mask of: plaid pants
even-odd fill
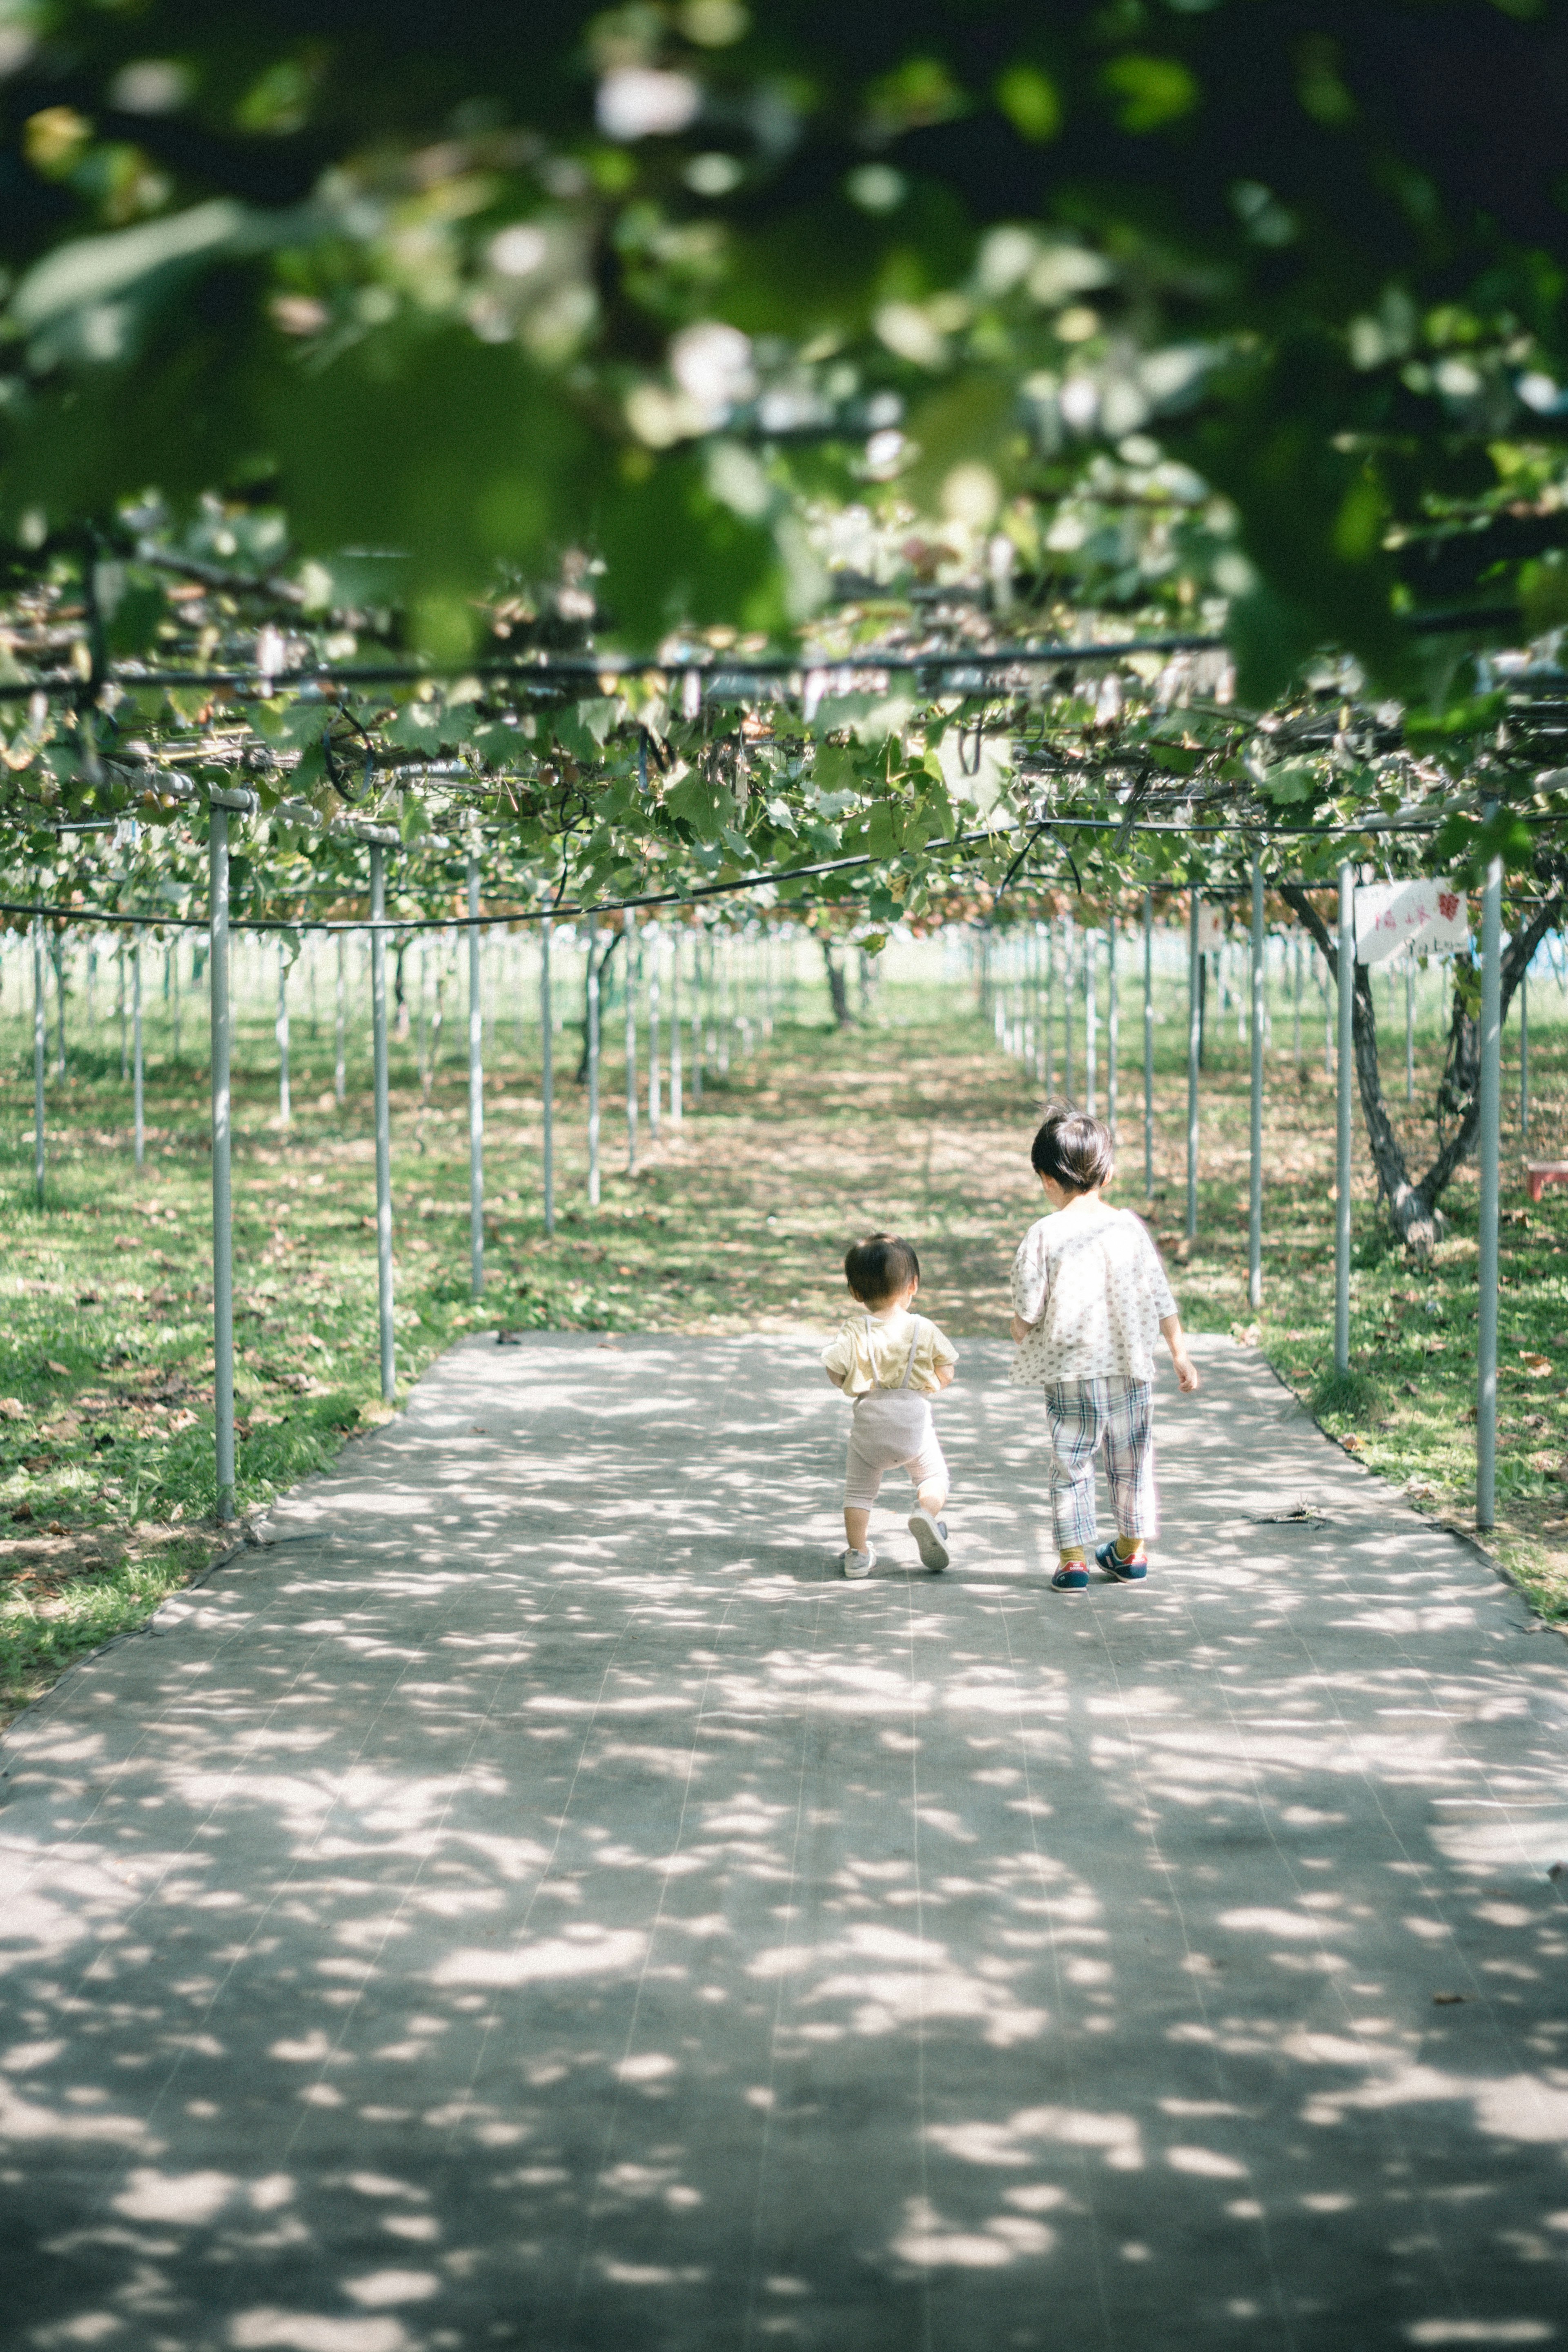
[[[1155,1535],[1159,1524],[1152,1423],[1152,1384],[1089,1380],[1047,1385],[1044,1391],[1051,1448],[1050,1493],[1055,1539],[1058,1549],[1092,1549],[1097,1533],[1093,1457],[1102,1443],[1117,1532],[1123,1537]]]

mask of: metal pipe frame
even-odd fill
[[[33,929],[35,996],[34,1045],[34,1087],[35,1108],[34,1166],[36,1205],[44,1206],[46,1188],[46,1097],[47,1048],[46,960],[43,917],[35,917]]]
[[[1501,926],[1502,860],[1495,857],[1488,865],[1482,898],[1481,977],[1478,1150],[1479,1171],[1476,1525],[1484,1531],[1495,1525],[1499,1278],[1500,1143],[1501,1082]]]
[[[221,1523],[234,1518],[236,1481],[231,1164],[231,1022],[229,991],[229,877],[228,810],[219,804],[211,808],[209,837],[209,983],[211,1075],[215,1441],[216,1514]]]
[[[479,909],[479,865],[477,854],[470,851],[468,862],[468,908],[471,920],[468,931],[468,1076],[471,1297],[477,1301],[483,1296],[485,1277],[484,1220],[483,1004],[480,932],[477,919]]]
[[[394,1317],[394,1283],[390,1157],[390,1122],[384,929],[377,928],[372,931],[371,962],[374,1107],[380,1376],[383,1400],[390,1403],[395,1397],[396,1375]],[[370,845],[372,923],[384,924],[384,846],[378,842]]]
[[[552,1236],[555,1227],[553,1148],[553,1048],[551,986],[552,923],[547,918],[541,926],[540,1009],[542,1037],[542,1163],[544,1233]]]
[[[1353,1000],[1356,972],[1353,866],[1342,862],[1339,874],[1339,933],[1337,961],[1337,1002],[1338,1020],[1336,1085],[1335,1293],[1334,1361],[1337,1371],[1347,1373],[1350,1368],[1350,1283],[1352,1233],[1352,1163],[1353,1065]]]
[[[1199,1073],[1202,1040],[1202,1007],[1200,954],[1201,893],[1194,880],[1190,890],[1189,926],[1187,1159],[1185,1231],[1190,1243],[1197,1234],[1199,1133]]]
[[[135,1165],[140,1169],[144,1163],[145,1134],[144,1111],[144,1065],[142,991],[142,957],[141,941],[138,936],[132,949],[132,987],[133,1154]]]
[[[600,1133],[601,975],[597,953],[597,917],[590,913],[585,925],[587,960],[585,983],[586,1013],[588,1200],[591,1208],[601,1205]]]
[[[1260,862],[1256,854],[1252,861],[1250,1049],[1250,1164],[1248,1258],[1248,1297],[1250,1307],[1256,1311],[1262,1302],[1262,1178],[1265,1020],[1265,970],[1264,887]]]
[[[286,1129],[291,1122],[290,1067],[289,1063],[290,1043],[289,1015],[287,991],[288,965],[286,944],[280,940],[278,949],[278,978],[277,1008],[275,1034],[279,1051],[279,1124]]]
[[[1152,1199],[1153,1186],[1154,1116],[1153,1109],[1154,1020],[1152,985],[1153,909],[1152,893],[1144,892],[1142,910],[1143,965],[1143,1003],[1144,1151],[1145,1199]]]

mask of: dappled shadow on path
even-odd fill
[[[1147,1589],[1049,1597],[1037,1403],[1000,1384],[1005,1351],[972,1347],[944,1416],[961,1549],[946,1578],[926,1578],[890,1511],[878,1574],[850,1588],[831,1569],[844,1410],[793,1341],[594,1341],[569,1335],[459,1349],[422,1382],[408,1413],[279,1510],[278,1538],[75,1676],[16,1727],[0,1785],[0,2133],[8,2339],[20,2345],[398,2352],[448,2346],[718,2347],[1552,2343],[1568,2330],[1568,2016],[1564,2012],[1564,1660],[1471,1551],[1425,1525],[1318,1437],[1254,1356],[1208,1342],[1201,1411],[1163,1396],[1167,1540]],[[1306,1492],[1331,1520],[1316,1531],[1251,1524]]]

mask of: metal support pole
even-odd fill
[[[1153,1099],[1154,1023],[1152,987],[1152,958],[1153,916],[1152,894],[1144,893],[1142,913],[1143,946],[1143,1044],[1145,1198],[1152,1199],[1154,1130]]]
[[[231,1141],[228,811],[216,805],[210,810],[209,851],[209,989],[211,1055],[214,1357],[216,1514],[221,1522],[235,1516],[236,1457],[235,1445],[231,1189]]]
[[[1414,1046],[1415,958],[1413,949],[1406,950],[1405,977],[1405,1066],[1407,1104],[1415,1101]]]
[[[287,991],[288,960],[286,948],[280,941],[278,950],[277,1008],[275,1031],[279,1052],[279,1123],[285,1129],[291,1122],[291,1104],[289,1061],[289,1017]]]
[[[700,930],[693,937],[691,983],[690,1042],[691,1051],[691,1097],[694,1105],[700,1103],[703,1092],[704,1070],[703,938]]]
[[[342,1105],[346,1099],[346,939],[341,932],[336,940],[334,1094],[337,1104]]]
[[[1119,1005],[1117,960],[1117,922],[1113,912],[1107,922],[1107,1034],[1108,1055],[1107,1094],[1107,1123],[1114,1144],[1118,1125],[1119,1045]]]
[[[142,950],[139,937],[132,949],[132,1065],[133,1088],[133,1153],[135,1165],[139,1168],[144,1164],[144,1068],[142,994]]]
[[[1497,1412],[1500,1142],[1501,1077],[1501,996],[1500,988],[1502,861],[1496,857],[1489,863],[1483,894],[1478,1149],[1479,1164],[1477,1445],[1477,1525],[1485,1531],[1495,1524]]]
[[[1251,905],[1250,1160],[1248,1279],[1249,1306],[1255,1310],[1260,1307],[1262,1296],[1262,1165],[1263,1129],[1265,971],[1264,888],[1259,858],[1255,855],[1252,862]]]
[[[1082,936],[1082,961],[1085,1023],[1086,1108],[1090,1117],[1096,1116],[1098,1065],[1098,1024],[1096,998],[1097,967],[1096,932],[1087,928]]]
[[[660,973],[662,933],[657,921],[647,926],[648,1058],[647,1097],[649,1139],[658,1140],[661,1121],[659,1049],[660,1042]]]
[[[626,1171],[629,1178],[636,1174],[638,1113],[637,1055],[637,935],[635,917],[629,909],[623,916],[625,955],[623,973],[625,1009],[626,1108],[627,1144]]]
[[[598,925],[596,914],[589,913],[586,919],[586,1013],[588,1199],[591,1207],[598,1207],[601,1200],[600,1146],[600,1094],[601,1006],[600,967],[596,950]]]
[[[56,982],[57,1039],[57,1072],[60,1080],[64,1081],[68,1075],[66,1009],[65,949],[63,940],[57,935],[51,956]]]
[[[1293,1040],[1293,1060],[1296,1072],[1300,1076],[1302,1061],[1302,1031],[1303,941],[1301,930],[1297,929],[1294,944]]]
[[[1064,1095],[1069,1103],[1074,1092],[1073,981],[1072,925],[1070,917],[1063,921],[1063,1002],[1064,1022],[1063,1050]]]
[[[680,1003],[680,970],[682,932],[678,927],[671,931],[670,990],[668,1017],[669,1057],[669,1117],[672,1129],[680,1129],[684,1117],[682,1042]]]
[[[177,940],[171,950],[171,1002],[173,1059],[177,1066],[182,1056],[182,992],[179,957],[179,945]]]
[[[1529,1053],[1528,973],[1521,973],[1518,992],[1520,1010],[1520,1116],[1521,1146],[1528,1147],[1530,1106],[1529,1087]]]
[[[478,1301],[484,1290],[483,1034],[483,1008],[480,932],[478,921],[479,908],[479,867],[478,856],[470,851],[468,862],[468,1037],[471,1297]]]
[[[544,1229],[547,1237],[554,1233],[553,1106],[553,1044],[551,992],[551,959],[552,922],[546,917],[541,924],[540,1002],[542,1041],[542,1160]]]
[[[1341,865],[1337,971],[1338,1036],[1337,1055],[1336,1218],[1334,1362],[1339,1372],[1348,1372],[1350,1365],[1350,1275],[1352,1232],[1351,1196],[1353,1064],[1353,997],[1355,985],[1354,882],[1352,866],[1347,862]]]
[[[37,1205],[42,1207],[45,1196],[46,1137],[45,1101],[47,1055],[47,1023],[44,923],[41,914],[36,916],[33,929],[35,995],[34,1051],[35,1135],[34,1139],[35,1191]]]
[[[1189,1005],[1187,1145],[1186,1234],[1190,1242],[1197,1233],[1197,1181],[1199,1137],[1199,1074],[1202,1037],[1202,980],[1200,938],[1201,895],[1194,881],[1190,889],[1189,949]]]
[[[1047,922],[1046,936],[1046,1087],[1047,1097],[1055,1097],[1056,1088],[1057,1005],[1058,992],[1057,925],[1054,918]]]
[[[390,1172],[390,1122],[386,992],[385,933],[380,927],[384,919],[384,845],[374,842],[370,846],[371,890],[371,962],[375,1151],[380,1367],[382,1397],[390,1403],[395,1392],[395,1357],[394,1318],[392,1211]]]

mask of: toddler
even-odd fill
[[[906,1467],[916,1484],[918,1507],[907,1522],[926,1568],[939,1572],[950,1563],[946,1525],[942,1516],[950,1488],[946,1465],[936,1437],[929,1399],[952,1381],[957,1353],[934,1323],[910,1311],[921,1280],[915,1249],[898,1236],[879,1233],[849,1248],[845,1263],[846,1277],[861,1311],[849,1316],[822,1358],[830,1382],[854,1400],[845,1487],[843,1574],[853,1580],[868,1577],[876,1556],[868,1539],[869,1515],[886,1469]]]
[[[1032,1225],[1016,1253],[1012,1277],[1012,1336],[1018,1348],[1010,1376],[1012,1385],[1043,1388],[1051,1449],[1050,1494],[1058,1564],[1051,1581],[1058,1591],[1084,1591],[1096,1532],[1093,1456],[1103,1444],[1117,1536],[1094,1552],[1107,1576],[1126,1583],[1147,1576],[1144,1538],[1158,1533],[1152,1420],[1152,1345],[1156,1330],[1166,1339],[1182,1391],[1196,1391],[1199,1377],[1186,1349],[1174,1299],[1148,1230],[1130,1211],[1108,1207],[1100,1196],[1114,1172],[1109,1130],[1095,1118],[1052,1105],[1034,1139],[1030,1159],[1053,1212]]]

